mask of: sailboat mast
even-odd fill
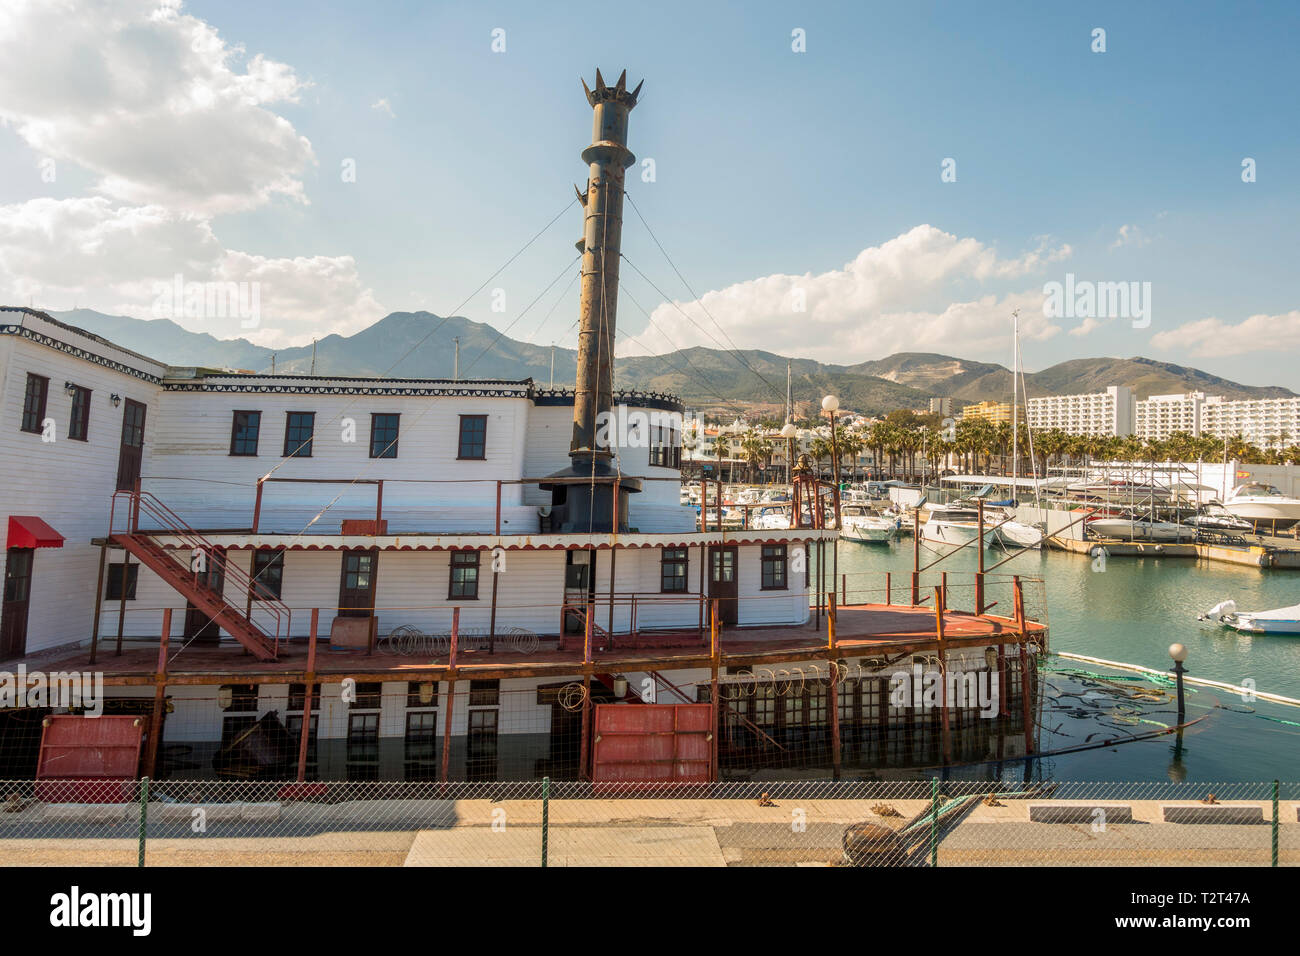
[[[1016,480],[1018,475],[1018,376],[1019,364],[1018,325],[1019,310],[1015,309],[1013,314],[1013,382],[1012,421],[1013,440],[1012,483],[1012,497],[1017,498]]]

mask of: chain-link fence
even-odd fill
[[[692,784],[601,784],[543,780],[523,782],[452,783],[42,780],[0,782],[0,865],[156,865],[707,866],[1294,865],[1300,861],[1300,783],[1116,783],[923,780],[905,781],[805,781]]]

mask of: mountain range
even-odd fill
[[[874,416],[897,408],[924,408],[932,396],[952,397],[958,405],[986,400],[1009,401],[1012,387],[1011,372],[1004,366],[931,353],[900,353],[852,365],[834,365],[762,351],[689,348],[658,356],[618,358],[615,366],[616,387],[674,393],[692,407],[717,413],[781,411],[788,361],[798,414],[810,414],[822,394],[837,393],[844,408]],[[457,316],[444,318],[425,312],[394,312],[352,336],[329,335],[316,342],[314,358],[316,374],[434,378],[451,378],[455,370],[455,338],[460,340],[459,374],[461,378],[533,379],[541,385],[553,381],[557,385],[572,385],[576,376],[576,350],[517,341],[488,325]],[[169,319],[145,320],[80,309],[50,313],[54,318],[171,365],[228,368],[261,372],[307,374],[313,366],[312,345],[274,350],[240,339],[219,339],[207,333],[190,332]],[[1295,393],[1278,386],[1247,386],[1195,369],[1141,357],[1073,359],[1024,376],[1029,397],[1102,391],[1110,385],[1127,385],[1139,396],[1196,391],[1236,398],[1292,397]]]

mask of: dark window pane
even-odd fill
[[[684,548],[663,549],[661,563],[661,592],[684,592],[688,590],[688,550]]]
[[[88,437],[88,430],[91,390],[80,386],[73,386],[71,414],[68,437],[74,440],[86,441]]]
[[[469,706],[494,706],[499,704],[499,679],[477,679],[470,681]]]
[[[762,547],[762,559],[761,589],[786,589],[786,546],[781,545]]]
[[[426,707],[436,707],[438,703],[439,684],[435,682],[408,682],[407,701],[407,707],[411,708]],[[422,699],[422,695],[428,699]]]
[[[105,597],[106,600],[122,600],[122,564],[109,564]],[[139,565],[135,564],[128,564],[126,576],[127,586],[125,600],[136,600],[136,590]]]
[[[480,556],[478,551],[453,551],[450,556],[450,565],[449,598],[470,599],[477,599],[478,595],[479,560]]]
[[[235,411],[233,415],[230,454],[237,456],[256,456],[260,426],[260,411]]]
[[[372,414],[371,441],[370,458],[398,458],[398,448],[399,414]]]
[[[461,415],[460,420],[460,426],[458,452],[458,459],[485,459],[487,415]]]
[[[253,561],[253,577],[255,584],[255,597],[262,599],[272,598],[277,599],[281,598],[284,555],[284,551],[255,551]]]
[[[28,373],[26,383],[21,430],[29,432],[38,433],[42,432],[42,423],[46,414],[49,381],[46,377]]]
[[[314,412],[287,412],[284,450],[284,457],[311,457],[314,428]]]

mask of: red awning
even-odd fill
[[[39,517],[14,515],[9,517],[7,543],[7,548],[24,548],[63,547],[65,538]]]

